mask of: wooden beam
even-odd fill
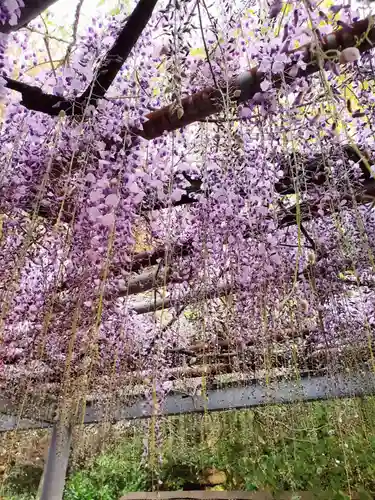
[[[213,491],[204,490],[200,491],[170,491],[148,492],[141,492],[129,493],[121,497],[121,500],[190,500],[264,500],[273,499],[272,493],[266,492],[231,491]]]
[[[322,492],[304,491],[286,491],[277,493],[273,493],[266,491],[258,491],[254,492],[244,491],[215,491],[204,490],[200,491],[170,491],[148,492],[139,492],[129,493],[121,497],[120,500],[316,500],[320,498],[333,498],[336,493],[324,491]],[[350,498],[353,500],[358,500],[361,498],[373,498],[372,494],[367,497],[361,497],[358,493],[352,492]]]

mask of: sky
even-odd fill
[[[138,0],[83,0],[80,17],[78,33],[84,33],[90,25],[92,20],[99,12],[103,15],[119,5],[126,5],[130,13],[136,4]],[[48,9],[53,16],[52,24],[62,27],[72,26],[74,22],[75,14],[79,0],[59,0]],[[360,17],[364,17],[368,15],[369,9],[367,0],[357,1],[359,0],[335,0],[334,4],[346,3],[351,3],[353,10],[359,9],[360,13]],[[232,0],[238,6],[251,3],[255,3],[261,6],[262,10],[266,8],[267,3],[274,0],[247,0]],[[210,5],[210,11],[215,13],[215,5],[222,5],[222,0],[211,0]],[[375,14],[375,2],[371,2],[371,9]],[[203,15],[203,24],[209,21]]]
[[[129,14],[138,0],[83,0],[80,16],[80,20],[78,32],[84,32],[90,24],[93,17],[100,11],[104,14],[120,4],[129,6]],[[59,0],[49,8],[54,17],[54,22],[61,26],[68,26],[73,24],[77,5],[80,0]],[[346,4],[350,3],[354,10],[359,9],[361,18],[369,14],[369,5],[372,12],[375,13],[375,2],[368,3],[368,0],[334,0],[335,5],[342,3]],[[244,4],[254,3],[260,5],[264,9],[267,4],[274,0],[253,0],[253,3],[248,0],[233,0],[235,3]],[[210,8],[211,12],[215,12],[215,3],[220,5],[222,0],[216,1],[214,0],[210,2]]]
[[[49,9],[53,12],[59,16],[63,16],[70,13],[74,13],[78,0],[59,0]],[[92,16],[98,8],[98,4],[101,3],[100,0],[84,0],[82,11],[87,17]],[[104,11],[122,2],[122,0],[105,0],[100,8]],[[356,9],[364,6],[367,7],[367,3],[366,0],[361,1],[355,0],[351,0],[351,4],[354,9]],[[340,0],[336,0],[335,4],[341,4]],[[128,0],[126,3],[135,3],[133,0],[131,1]],[[347,0],[345,4],[349,3]]]
[[[99,11],[106,12],[113,8],[117,5],[123,3],[130,4],[134,3],[133,1],[113,0],[105,0],[103,3],[99,0],[84,0],[81,11],[80,24],[86,27],[90,22],[92,18]],[[65,24],[69,24],[68,19],[73,22],[74,17],[78,0],[59,0],[48,9],[56,16],[56,17],[60,24]],[[63,23],[60,21],[64,19]],[[98,5],[102,3],[104,5]]]
[[[82,27],[88,27],[92,17],[100,10],[105,12],[122,3],[130,4],[136,4],[135,0],[84,0],[81,12],[81,18],[80,23]],[[67,24],[73,22],[75,11],[79,0],[59,0],[49,9],[56,17],[60,24]],[[356,0],[349,0],[345,2],[342,0],[345,4],[351,3],[353,9],[359,9],[365,14],[368,12],[369,4],[372,11],[375,12],[375,2],[369,3],[365,0],[360,1]],[[264,4],[266,0],[259,0],[255,3],[260,3]],[[336,0],[334,4],[340,4],[341,0]]]

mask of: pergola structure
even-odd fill
[[[265,354],[253,344],[237,346],[222,340],[213,345],[192,345],[185,348],[170,348],[174,363],[168,374],[171,385],[158,414],[164,415],[249,408],[271,403],[275,404],[336,398],[361,397],[375,394],[375,380],[372,357],[366,342],[353,348],[348,342],[328,351],[316,349],[307,342],[302,331],[295,359],[291,362],[289,339],[285,335],[274,339],[281,350],[270,381],[266,383],[262,368],[265,363]],[[21,94],[23,107],[55,117],[60,114],[81,116],[88,105],[96,106],[99,99],[103,98],[137,41],[151,16],[157,0],[140,0],[114,44],[104,59],[90,88],[72,102],[64,98],[48,94],[38,88],[7,77],[6,87]],[[59,406],[56,400],[39,399],[37,394],[23,405],[21,415],[17,416],[17,409],[8,394],[0,402],[0,431],[45,427],[53,427],[48,457],[43,476],[42,500],[62,499],[71,441],[72,422],[55,421]],[[150,112],[142,129],[132,129],[133,138],[140,137],[150,140],[198,121],[203,121],[223,108],[222,95],[227,92],[233,105],[245,102],[261,91],[264,73],[256,67],[228,83],[229,92],[222,88],[209,87],[182,99],[180,108],[173,111],[170,106]],[[130,371],[122,400],[122,394],[110,395],[116,400],[115,405],[107,404],[110,410],[104,411],[106,398],[95,394],[81,401],[75,416],[85,424],[152,417],[156,409],[142,396],[143,382],[153,373]],[[375,18],[369,18],[344,26],[321,38],[319,48],[314,41],[287,54],[303,53],[303,62],[293,74],[293,78],[315,74],[321,69],[318,54],[336,53],[336,59],[343,50],[354,46],[363,54],[371,50],[375,41]],[[144,293],[156,290],[161,284],[160,263],[167,252],[165,246],[135,255],[132,265],[133,277],[127,284],[124,296],[140,295],[129,303],[129,308],[140,315],[169,308],[168,298],[145,297]],[[345,144],[341,152],[347,160],[358,162],[363,174],[363,180],[356,198],[357,204],[366,204],[375,197],[375,183],[369,169],[375,162],[371,155],[352,144]],[[25,7],[17,25],[6,27],[4,31],[20,28],[53,2],[25,0]],[[321,157],[317,154],[314,158],[305,159],[304,168],[312,185],[320,185],[326,179]],[[201,179],[195,179],[178,200],[173,202],[174,206],[198,202],[202,189]],[[294,188],[289,159],[286,155],[284,176],[277,182],[276,189],[278,193],[294,193]],[[285,212],[280,213],[280,226],[293,226],[296,222],[297,206],[292,206]],[[281,74],[274,75],[272,83],[277,88],[290,78],[291,71],[294,67],[292,62]],[[317,207],[301,207],[301,218],[320,217],[321,213]],[[187,242],[172,248],[173,255],[188,256],[192,249]],[[228,290],[218,285],[208,296],[212,299],[224,296]],[[202,395],[199,385],[202,376],[209,377],[209,386]],[[199,298],[186,296],[177,307],[182,309]],[[342,369],[355,357],[355,366],[346,372]],[[46,207],[41,206],[39,216],[49,216]],[[175,385],[176,380],[185,380],[183,390]],[[299,367],[299,376],[294,375],[293,362]],[[341,365],[333,371],[332,358]],[[343,192],[343,199],[350,203],[351,197]],[[210,356],[215,357],[216,363],[209,363]],[[355,287],[356,283],[349,280],[347,285]],[[68,221],[70,216],[68,212],[62,215]],[[152,209],[164,208],[162,204]],[[129,395],[134,402],[129,405]],[[194,357],[194,363],[187,364]]]

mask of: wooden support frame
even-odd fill
[[[235,386],[226,386],[209,390],[203,395],[193,394],[171,393],[165,397],[158,411],[159,415],[168,416],[189,413],[202,413],[206,411],[221,411],[251,408],[268,404],[291,404],[297,402],[345,398],[361,397],[375,395],[375,373],[368,371],[363,371],[358,373],[346,374],[341,373],[324,376],[304,377],[298,380],[282,379],[275,380],[267,384],[260,380],[249,380]],[[155,409],[150,401],[142,397],[133,404],[121,404],[109,414],[103,401],[94,401],[86,404],[83,424],[93,424],[108,420],[112,422],[145,418],[149,418],[155,415]],[[12,418],[4,424],[0,421],[0,432],[19,428],[26,429],[28,421]],[[30,428],[39,428],[51,426],[54,424],[47,421],[30,422]],[[22,425],[18,426],[21,421]]]
[[[72,434],[72,428],[70,425],[63,423],[58,423],[53,426],[53,428],[47,457],[41,482],[41,489],[40,500],[62,500],[64,491],[66,475],[70,453]]]
[[[334,374],[325,376],[307,377],[296,380],[281,379],[273,381],[268,384],[260,381],[249,381],[235,387],[224,387],[207,391],[204,396],[199,395],[171,394],[165,397],[157,413],[164,416],[191,413],[202,413],[206,411],[221,411],[251,408],[268,404],[289,404],[308,401],[359,397],[375,395],[375,374],[367,371],[354,374]],[[150,401],[142,399],[132,405],[121,407],[111,415],[111,422],[144,418],[149,418],[155,415],[155,409]],[[104,418],[103,407],[94,403],[86,407],[84,423],[87,424],[101,422]]]
[[[120,500],[317,500],[321,493],[317,493],[306,491],[286,491],[273,494],[267,491],[258,491],[254,492],[244,491],[213,491],[203,490],[201,491],[171,491],[139,492],[129,493],[121,497]],[[368,498],[355,493],[351,492],[351,500],[359,500],[362,498]],[[329,492],[322,492],[325,498],[329,498]],[[372,499],[372,496],[367,497]]]

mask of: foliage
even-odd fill
[[[36,497],[33,495],[28,494],[22,495],[24,494],[18,495],[19,494],[14,494],[10,491],[6,489],[6,490],[1,491],[2,497],[5,500],[34,500]]]
[[[36,491],[39,485],[40,481],[43,471],[41,467],[36,467],[32,465],[25,465],[21,467],[13,467],[7,479],[7,483],[12,491],[21,493],[26,492],[30,494]]]
[[[142,445],[142,441],[138,439],[131,442],[122,443],[113,451],[100,456],[88,470],[80,471],[73,475],[67,484],[65,496],[66,500],[110,500],[119,498],[120,495],[131,491],[145,491],[147,483],[147,476],[141,464]]]
[[[331,495],[348,490],[348,485],[354,491],[375,491],[375,435],[372,423],[375,413],[375,402],[373,398],[362,400],[303,404],[290,407],[267,407],[254,411],[243,411],[197,416],[174,417],[164,421],[162,427],[163,440],[156,452],[163,457],[162,463],[151,468],[150,464],[156,462],[150,458],[142,462],[141,429],[137,438],[120,443],[114,450],[101,456],[90,469],[77,471],[70,477],[65,498],[78,500],[102,498],[115,499],[118,492],[157,489],[178,490],[189,484],[198,484],[199,475],[204,468],[211,466],[226,471],[228,478],[226,489],[238,489],[255,490],[269,489],[273,491],[294,490],[308,490],[317,492],[318,498],[322,498],[322,490],[329,491]]]
[[[187,427],[186,434],[177,429],[181,422],[171,422],[163,442],[164,472],[173,465],[181,463],[199,470],[206,466],[212,465],[227,471],[229,477],[228,488],[260,489],[269,488],[275,491],[290,490],[328,490],[333,491],[346,490],[348,485],[354,490],[364,487],[371,491],[375,489],[374,477],[375,439],[374,431],[364,418],[371,419],[374,414],[374,400],[356,401],[317,403],[287,407],[268,407],[251,412],[247,411],[217,415],[208,415],[202,418],[188,417],[184,419],[184,427]],[[205,437],[202,441],[202,426]]]

